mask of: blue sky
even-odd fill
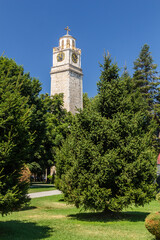
[[[20,65],[24,66],[25,72],[30,72],[31,76],[38,78],[42,85],[42,93],[50,93],[50,71],[52,64],[52,48],[58,46],[59,37],[63,36],[67,32],[63,29],[68,25],[71,30],[70,34],[77,39],[77,47],[82,49],[82,69],[84,74],[83,81],[83,91],[88,93],[89,97],[95,96],[97,92],[97,81],[99,80],[100,72],[99,62],[103,64],[103,59],[104,51],[108,50],[112,57],[118,64],[119,68],[123,68],[125,61],[131,76],[133,72],[133,62],[138,56],[142,46],[146,43],[149,44],[154,62],[158,64],[158,69],[160,72],[160,0],[66,0],[0,0],[0,55],[4,53],[7,57],[12,58]]]

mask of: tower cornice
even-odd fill
[[[81,49],[77,48],[72,48],[74,49],[68,48],[63,49],[62,47],[54,47],[53,50],[54,53],[56,53],[60,51],[67,51],[68,50],[76,52],[77,54],[81,54]]]
[[[83,73],[81,68],[74,66],[71,64],[63,64],[65,65],[55,66],[57,67],[52,67],[51,70],[50,74],[55,74],[56,73],[68,71],[72,71],[76,73],[81,75],[82,77],[83,75]]]

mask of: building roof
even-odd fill
[[[66,38],[73,38],[75,40],[77,39],[72,36],[68,34],[69,35],[65,35],[59,38],[59,39]]]

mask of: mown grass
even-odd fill
[[[107,215],[100,213],[86,212],[78,210],[73,205],[67,205],[63,200],[63,195],[46,197],[31,199],[31,205],[28,209],[24,209],[20,211],[4,217],[0,217],[0,240],[38,240],[42,239],[49,240],[115,240],[154,240],[153,236],[147,231],[144,225],[144,219],[150,212],[159,210],[159,204],[155,201],[152,202],[144,207],[135,208],[135,207],[127,209],[121,213],[107,216]]]
[[[56,189],[54,185],[52,184],[35,184],[31,185],[31,186],[28,192],[31,193],[41,192],[46,191],[55,190]]]

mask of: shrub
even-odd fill
[[[149,232],[155,236],[157,240],[159,240],[160,238],[160,212],[155,212],[157,213],[153,213],[149,214],[145,220],[145,226]]]

